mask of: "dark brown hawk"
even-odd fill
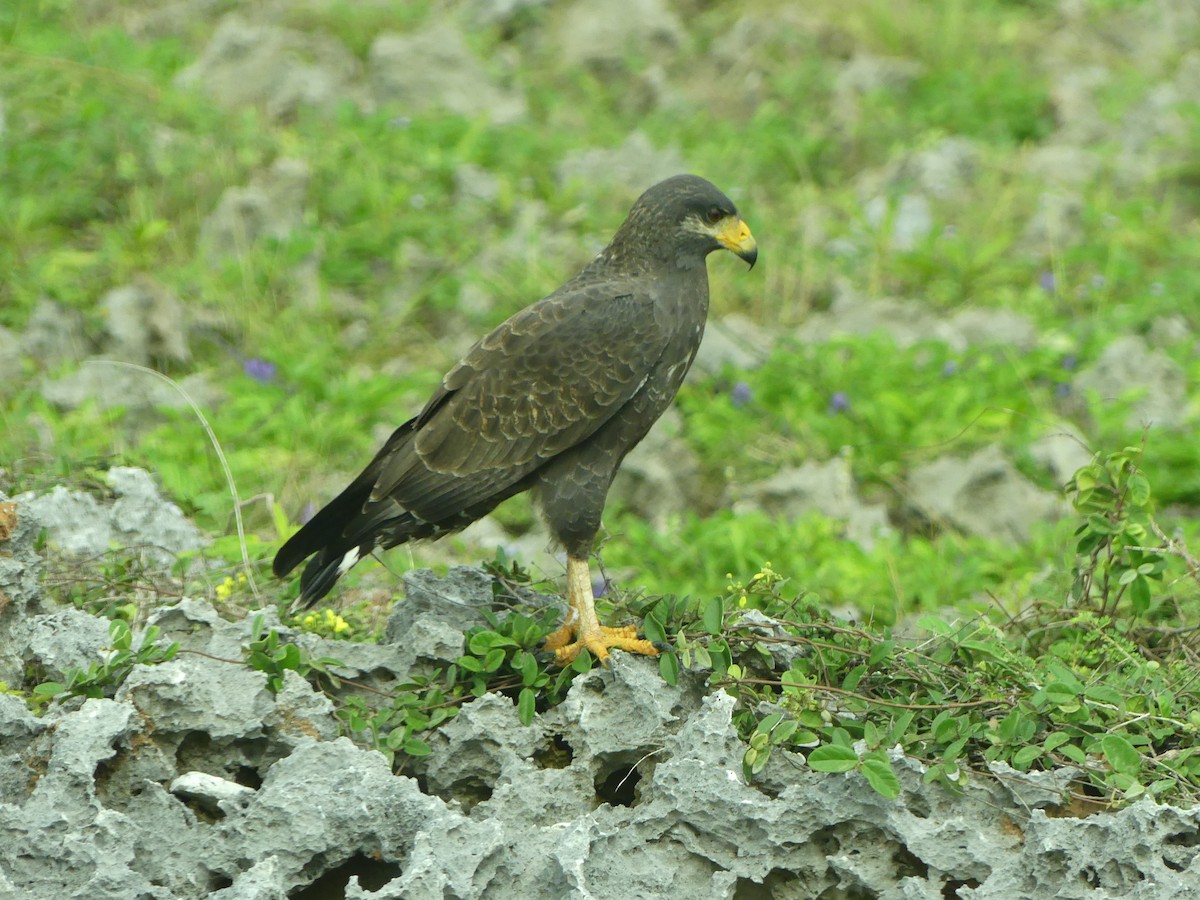
[[[607,628],[597,622],[588,563],[608,490],[620,463],[672,402],[700,346],[709,302],[706,255],[727,248],[753,266],[757,256],[755,240],[732,202],[706,179],[683,174],[654,185],[639,198],[608,246],[581,272],[557,290],[510,318],[477,343],[446,375],[420,414],[398,428],[362,473],[285,544],[274,559],[274,572],[281,577],[312,555],[302,574],[298,607],[308,607],[325,595],[342,575],[371,551],[460,530],[517,493],[531,489],[553,536],[567,552],[568,612],[563,626],[546,640],[560,664],[568,664],[585,647],[602,661],[613,647],[651,655],[658,652],[631,627]]]

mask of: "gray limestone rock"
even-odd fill
[[[1023,162],[1023,169],[1028,176],[1051,187],[1061,189],[1078,189],[1089,183],[1100,172],[1100,161],[1095,153],[1083,147],[1067,143],[1034,145],[1026,152]]]
[[[555,171],[558,182],[564,185],[600,185],[607,194],[622,188],[633,196],[661,180],[690,170],[680,150],[673,146],[660,149],[654,146],[647,135],[639,130],[630,133],[620,145],[612,149],[598,148],[579,149],[566,154],[558,164]]]
[[[49,402],[66,409],[75,409],[90,402],[102,410],[120,408],[130,413],[165,408],[185,408],[190,404],[181,391],[202,407],[213,407],[222,397],[221,391],[213,386],[204,372],[195,373],[178,380],[178,389],[150,372],[134,370],[105,359],[90,359],[77,369],[58,378],[44,381],[40,393]]]
[[[260,106],[273,118],[293,116],[302,106],[329,108],[347,97],[354,99],[359,92],[355,83],[361,74],[361,65],[351,52],[335,39],[321,34],[312,34],[268,24],[251,22],[236,14],[229,14],[222,20],[199,58],[177,75],[176,84],[201,90],[225,107]]]
[[[605,69],[621,66],[631,53],[661,51],[677,48],[687,36],[682,23],[666,0],[614,0],[601,4],[580,0],[576,0],[563,13],[557,24],[555,42],[563,64],[569,67],[588,66]]]
[[[211,813],[225,814],[247,801],[253,793],[252,789],[229,780],[198,771],[190,771],[179,776],[172,781],[169,788],[171,793],[187,802],[192,801],[202,804]]]
[[[901,92],[923,72],[923,66],[914,60],[878,56],[866,53],[858,53],[843,65],[835,78],[833,86],[832,115],[845,128],[853,128],[862,114],[861,100],[866,95],[881,91]]]
[[[20,341],[15,333],[6,328],[0,327],[0,392],[4,392],[8,388],[15,384],[22,369]]]
[[[965,308],[950,317],[950,325],[961,337],[966,346],[1002,345],[1024,351],[1031,350],[1037,345],[1039,338],[1037,328],[1027,316],[1005,309]]]
[[[1048,190],[1040,195],[1037,208],[1022,233],[1021,244],[1031,253],[1050,256],[1060,247],[1073,245],[1079,241],[1083,233],[1084,202],[1077,192],[1065,190]]]
[[[308,164],[299,160],[279,159],[267,170],[255,176],[247,186],[226,188],[213,212],[201,223],[200,244],[215,256],[236,256],[244,253],[260,238],[286,239],[303,221],[306,198],[311,174]]]
[[[767,479],[737,488],[733,507],[738,511],[756,509],[787,520],[794,520],[814,512],[845,523],[847,537],[868,551],[873,547],[877,537],[889,529],[886,505],[866,502],[859,496],[848,462],[838,457],[825,462],[809,461],[800,466],[780,470]]]
[[[1057,427],[1047,432],[1032,443],[1029,448],[1032,458],[1052,476],[1057,484],[1064,485],[1078,469],[1089,463],[1093,455],[1085,438],[1073,426],[1063,423]]]
[[[405,598],[392,609],[386,628],[385,639],[388,643],[404,643],[435,659],[457,658],[462,652],[462,635],[467,629],[485,623],[481,610],[489,608],[493,602],[492,579],[483,572],[469,567],[460,566],[451,568],[446,577],[440,577],[430,570],[415,570],[404,573]],[[425,636],[424,641],[417,638],[422,631]]]
[[[907,347],[920,342],[934,340],[939,341],[960,352],[970,347],[984,347],[998,344],[1026,350],[1038,345],[1037,329],[1026,316],[1003,309],[967,308],[947,317],[919,302],[892,298],[872,299],[859,295],[841,284],[829,311],[811,314],[795,334],[804,342],[822,342],[841,335],[863,335],[879,332],[888,333],[899,347]]]
[[[1181,424],[1187,416],[1187,377],[1180,367],[1160,350],[1150,349],[1143,338],[1134,334],[1117,338],[1108,345],[1094,364],[1080,371],[1074,382],[1080,390],[1095,392],[1102,401],[1113,400],[1134,394],[1136,398],[1126,422],[1127,428],[1136,429],[1149,425],[1170,428]]]
[[[207,542],[197,528],[185,518],[178,506],[162,497],[151,476],[145,470],[115,466],[107,475],[107,483],[116,496],[110,505],[101,504],[93,495],[59,486],[40,496],[24,495],[20,498],[23,508],[48,530],[51,543],[63,553],[78,556],[92,556],[106,553],[115,546],[136,550],[158,566],[170,566],[180,553],[199,549]]]
[[[869,299],[858,295],[848,289],[840,289],[828,311],[811,314],[795,333],[802,342],[822,342],[841,335],[866,335],[881,331],[889,334],[899,347],[906,347],[925,340],[939,340],[957,349],[965,346],[964,339],[945,319],[924,305],[914,302],[895,299]]]
[[[951,199],[969,189],[978,175],[981,153],[978,145],[972,140],[957,136],[946,136],[932,145],[904,157],[894,168],[891,179],[897,183],[911,182],[919,192],[939,200]]]
[[[43,370],[52,370],[64,362],[81,360],[96,349],[95,344],[88,335],[81,314],[76,310],[65,307],[49,299],[42,299],[37,303],[23,331],[20,342],[22,353],[35,361]]]
[[[894,200],[880,194],[871,198],[864,204],[864,215],[871,228],[876,231],[886,230],[887,239],[892,250],[901,253],[912,251],[929,236],[933,228],[933,213],[928,199],[921,193],[906,193]]]
[[[331,703],[292,671],[273,696],[262,673],[238,663],[240,644],[251,636],[252,619],[228,623],[203,601],[187,600],[150,616],[167,640],[179,640],[185,649],[170,663],[136,667],[112,699],[69,700],[34,716],[19,697],[0,693],[0,892],[33,900],[78,896],[159,900],[284,898],[315,882],[358,900],[473,898],[625,898],[855,895],[938,900],[952,894],[984,898],[1129,897],[1163,900],[1200,891],[1200,813],[1145,803],[1079,820],[1047,816],[1072,772],[1016,773],[997,766],[998,780],[975,779],[958,794],[922,782],[923,766],[892,751],[903,792],[894,802],[875,794],[858,773],[827,775],[809,771],[802,756],[778,749],[754,785],[743,781],[733,696],[707,686],[702,672],[682,671],[675,687],[662,682],[654,661],[615,653],[610,666],[577,677],[564,702],[521,725],[513,698],[492,693],[473,701],[429,737],[432,755],[406,764],[416,778],[394,774],[385,757],[337,736]],[[493,599],[489,576],[461,568],[444,579],[424,571],[406,577],[407,595],[388,624],[391,640],[412,641],[426,618],[461,637]],[[92,619],[94,627],[74,629],[70,644],[97,655],[107,640],[106,622],[73,610],[60,620]],[[767,638],[777,633],[775,622],[751,610],[744,622]],[[42,616],[41,654],[63,643]],[[770,644],[783,664],[798,647]],[[421,653],[454,652],[448,640]],[[31,537],[18,530],[15,551]],[[369,648],[356,665],[371,665]]]
[[[942,457],[912,470],[907,483],[907,499],[914,509],[927,518],[970,534],[1028,541],[1033,522],[1057,519],[1069,512],[1069,507],[1059,495],[1041,490],[1018,472],[999,447],[989,445],[966,458]]]
[[[106,319],[107,341],[104,352],[111,357],[135,363],[146,364],[156,361],[186,363],[191,357],[188,341],[184,309],[175,295],[149,277],[142,277],[129,284],[109,290],[99,301],[99,306]]]
[[[523,120],[528,110],[523,93],[514,87],[504,86],[487,69],[468,46],[461,31],[445,21],[438,20],[418,31],[405,34],[385,34],[378,36],[370,48],[368,65],[370,82],[376,103],[380,105],[396,105],[405,115],[412,116],[431,111],[440,111],[472,118],[483,117],[497,125]]]
[[[731,314],[716,320],[710,320],[706,326],[704,338],[688,378],[703,378],[719,374],[726,366],[747,371],[759,368],[775,346],[775,336],[747,318],[737,314]]]

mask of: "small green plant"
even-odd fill
[[[111,697],[136,665],[154,665],[172,660],[180,649],[177,642],[161,645],[157,643],[160,633],[158,626],[150,625],[144,630],[141,641],[135,650],[132,630],[124,619],[114,619],[109,626],[111,644],[103,660],[91,663],[86,669],[67,669],[63,681],[45,681],[32,688],[30,699],[36,703],[42,703],[65,696],[97,697]]]
[[[1081,472],[1085,494],[1077,505],[1088,518],[1078,533],[1088,540],[1075,573],[1088,566],[1099,573],[1086,610],[1073,592],[1067,604],[1040,603],[998,624],[981,617],[954,624],[934,615],[919,619],[924,638],[900,640],[887,628],[865,628],[841,619],[804,596],[788,596],[787,582],[768,563],[746,581],[730,578],[724,594],[698,602],[668,596],[645,601],[645,633],[669,645],[659,661],[663,677],[674,684],[681,668],[709,669],[709,683],[727,689],[738,701],[734,721],[747,744],[742,767],[748,781],[761,774],[776,750],[800,753],[816,772],[860,772],[881,795],[895,798],[901,789],[888,752],[897,748],[926,765],[924,779],[958,789],[971,777],[997,777],[990,764],[1005,763],[1018,773],[1060,766],[1078,767],[1072,795],[1119,805],[1145,795],[1182,802],[1200,800],[1200,694],[1195,687],[1189,646],[1163,643],[1157,630],[1133,628],[1129,620],[1113,621],[1121,586],[1137,583],[1130,571],[1157,585],[1168,561],[1161,548],[1134,546],[1152,532],[1146,509],[1150,489],[1137,474],[1135,450],[1107,456]],[[1140,615],[1146,605],[1132,602],[1120,608]]]
[[[266,627],[264,614],[256,614],[251,624],[252,638],[247,648],[246,663],[251,667],[266,674],[268,689],[275,694],[282,688],[286,671],[293,671],[302,677],[312,677],[318,679],[318,687],[322,678],[331,686],[336,687],[340,680],[330,671],[330,667],[342,665],[339,660],[329,657],[313,659],[298,646],[283,639],[278,629]]]
[[[1097,454],[1088,465],[1078,470],[1066,487],[1073,506],[1084,517],[1076,532],[1077,539],[1071,598],[1076,604],[1097,608],[1101,616],[1115,613],[1122,600],[1128,596],[1130,610],[1138,617],[1150,610],[1152,582],[1161,582],[1166,563],[1161,546],[1146,546],[1156,539],[1151,529],[1150,505],[1151,491],[1150,483],[1139,467],[1142,448],[1128,447],[1107,455]]]
[[[560,702],[574,677],[592,666],[590,658],[584,653],[569,667],[560,670],[534,653],[552,626],[553,611],[544,611],[536,617],[513,611],[502,617],[487,612],[488,624],[470,630],[465,637],[464,653],[451,665],[436,667],[426,675],[414,676],[394,689],[387,704],[373,707],[363,696],[349,695],[342,703],[337,713],[348,733],[395,761],[399,753],[418,758],[431,752],[426,738],[439,726],[456,715],[463,704],[488,692],[502,693],[515,701],[520,721],[528,726],[539,709],[543,710]]]
[[[324,610],[308,612],[298,617],[297,624],[305,631],[324,637],[335,639],[350,639],[354,632],[353,628],[343,616],[326,607]]]

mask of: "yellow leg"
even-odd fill
[[[595,612],[591,580],[587,559],[569,556],[567,561],[568,605],[566,620],[560,628],[547,637],[543,648],[555,651],[555,662],[561,666],[569,665],[584,647],[601,662],[607,660],[609,648],[616,648],[651,656],[658,656],[658,651],[651,642],[637,637],[637,630],[635,626],[613,627],[600,626]]]

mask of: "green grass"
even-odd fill
[[[720,258],[711,263],[715,315],[741,311],[774,333],[827,306],[840,284],[861,295],[902,297],[943,316],[971,307],[1014,310],[1031,318],[1045,339],[1029,353],[989,346],[956,353],[935,341],[900,350],[879,335],[808,347],[781,340],[764,367],[687,385],[678,402],[711,499],[663,535],[620,508],[609,509],[605,559],[649,591],[705,595],[771,561],[801,589],[889,620],[909,611],[975,603],[986,591],[1019,606],[1039,571],[1069,558],[1067,528],[1048,528],[1027,547],[956,535],[896,532],[867,553],[842,539],[836,523],[734,515],[723,506],[724,484],[761,479],[784,467],[846,453],[862,491],[896,510],[903,478],[916,465],[997,442],[1043,488],[1056,487],[1029,461],[1028,444],[1066,419],[1099,451],[1139,443],[1143,435],[1125,426],[1129,398],[1084,397],[1069,389],[1074,371],[1093,362],[1117,333],[1148,333],[1165,314],[1195,320],[1198,178],[1183,164],[1145,185],[1116,178],[1117,139],[1092,141],[1099,174],[1080,187],[1079,239],[1059,246],[1029,246],[1022,233],[1047,186],[1026,174],[1026,154],[1057,127],[1044,43],[1061,25],[1054,4],[956,1],[810,5],[801,24],[778,2],[779,24],[731,63],[729,35],[747,8],[723,2],[688,11],[688,41],[661,64],[673,99],[650,109],[615,79],[567,67],[542,40],[555,11],[529,12],[513,28],[472,33],[468,43],[481,54],[514,53],[531,117],[504,128],[435,113],[398,121],[397,110],[309,112],[275,122],[252,110],[226,110],[172,82],[208,41],[211,23],[198,21],[177,36],[132,38],[118,21],[86,16],[76,4],[29,1],[0,10],[0,90],[7,121],[0,154],[0,326],[20,330],[43,297],[80,311],[91,334],[104,328],[96,302],[108,290],[148,271],[206,325],[192,333],[194,361],[163,366],[176,379],[201,371],[223,398],[207,411],[243,496],[273,492],[291,515],[332,488],[319,473],[353,473],[376,448],[377,433],[408,417],[466,341],[552,288],[585,262],[621,219],[633,195],[606,185],[558,184],[554,167],[574,150],[617,146],[636,128],[733,192],[761,242],[762,264],[750,274]],[[32,360],[16,382],[0,386],[0,435],[11,479],[30,479],[106,455],[150,467],[203,527],[224,532],[232,512],[224,477],[191,413],[54,408],[39,397],[39,380],[59,374]],[[933,230],[905,253],[867,224],[858,179],[951,135],[972,139],[978,151],[977,176],[951,197],[932,200]],[[285,240],[260,242],[238,259],[212,260],[197,249],[201,224],[221,195],[285,158],[302,160],[311,172],[302,222]],[[283,24],[334,36],[363,60],[376,33],[410,29],[440,13],[429,3],[363,10],[348,4],[289,11]],[[1143,465],[1164,508],[1200,503],[1192,404],[1185,429],[1149,433]],[[1120,122],[1179,56],[1163,58],[1159,74],[1101,42],[1112,80],[1098,96],[1103,121]],[[856,53],[910,60],[914,75],[860,96],[856,116],[839,119],[838,73]],[[454,173],[466,163],[484,168],[497,180],[493,203],[459,204]],[[487,253],[521,226],[530,202],[545,207],[538,225],[503,257]],[[1098,28],[1119,26],[1137,7],[1115,2],[1097,8]],[[1187,344],[1164,348],[1195,383],[1200,361]],[[269,360],[277,375],[264,384],[241,371],[247,359]],[[269,516],[250,514],[265,547],[278,538]],[[645,76],[653,60],[638,51],[626,63],[629,79]],[[736,406],[729,391],[737,381],[749,385],[752,401]],[[1184,111],[1191,138],[1200,138],[1200,113]],[[850,403],[843,411],[829,407],[839,391]],[[506,519],[519,528],[530,518],[520,510]],[[464,292],[488,299],[464,307]]]

